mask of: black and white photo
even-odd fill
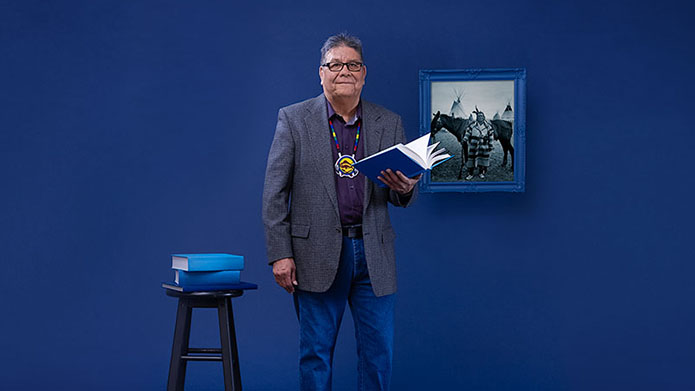
[[[525,86],[525,71],[521,69],[501,70],[421,71],[421,134],[430,132],[432,143],[439,142],[454,158],[434,168],[423,183],[423,189],[434,191],[523,191],[524,114],[523,93]]]

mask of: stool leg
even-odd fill
[[[223,364],[224,381],[225,385],[225,391],[242,391],[238,353],[231,299],[230,297],[218,299],[218,315],[220,327],[221,345]]]
[[[174,337],[168,380],[167,391],[184,391],[184,385],[187,361],[180,358],[188,353],[192,310],[185,299],[179,298]]]

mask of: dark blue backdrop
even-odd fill
[[[328,35],[346,29],[364,39],[368,73],[364,96],[402,114],[408,138],[418,135],[418,69],[489,67],[526,67],[528,72],[527,152],[527,191],[523,194],[423,194],[411,210],[394,210],[400,276],[393,390],[682,390],[695,388],[695,332],[692,181],[693,53],[688,47],[695,37],[690,8],[677,1],[525,2],[506,0],[491,2],[292,2],[250,5],[229,1],[70,1],[0,1],[0,60],[2,247],[0,344],[0,389],[156,390],[165,388],[176,304],[162,292],[159,282],[171,278],[170,252],[233,252],[247,256],[246,278],[262,287],[235,301],[245,390],[289,390],[297,388],[297,328],[289,295],[275,286],[265,258],[260,216],[263,173],[279,107],[319,94],[318,49]],[[355,358],[351,319],[345,321],[336,355],[335,390],[355,389]],[[213,363],[192,363],[186,380],[191,389],[220,389],[221,369]],[[214,344],[218,341],[214,312],[202,310],[194,315],[193,345]]]

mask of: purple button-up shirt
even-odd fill
[[[353,178],[340,177],[336,174],[334,175],[339,209],[341,222],[342,225],[362,224],[362,219],[365,179],[361,173]],[[335,112],[331,105],[327,100],[328,119],[332,121],[340,148],[341,154],[346,155],[352,155],[354,148],[358,124],[361,123],[361,104],[358,105],[355,117],[346,122],[342,117]],[[355,160],[357,161],[364,158],[364,142],[363,136],[364,128],[360,128],[360,137],[355,154]],[[335,163],[338,158],[338,153],[335,145],[335,141],[330,133],[330,127],[328,126],[329,137],[332,139],[332,152]]]

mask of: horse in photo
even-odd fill
[[[434,140],[435,135],[443,128],[456,137],[461,146],[463,155],[461,167],[458,176],[459,181],[463,178],[465,164],[468,159],[468,146],[464,139],[465,129],[475,120],[462,118],[444,114],[439,112],[435,113],[431,122],[431,136]],[[494,131],[495,137],[499,142],[503,150],[503,159],[502,166],[507,166],[507,154],[511,153],[511,170],[513,170],[514,160],[514,149],[511,141],[513,133],[513,127],[512,122],[500,119],[490,121]]]

